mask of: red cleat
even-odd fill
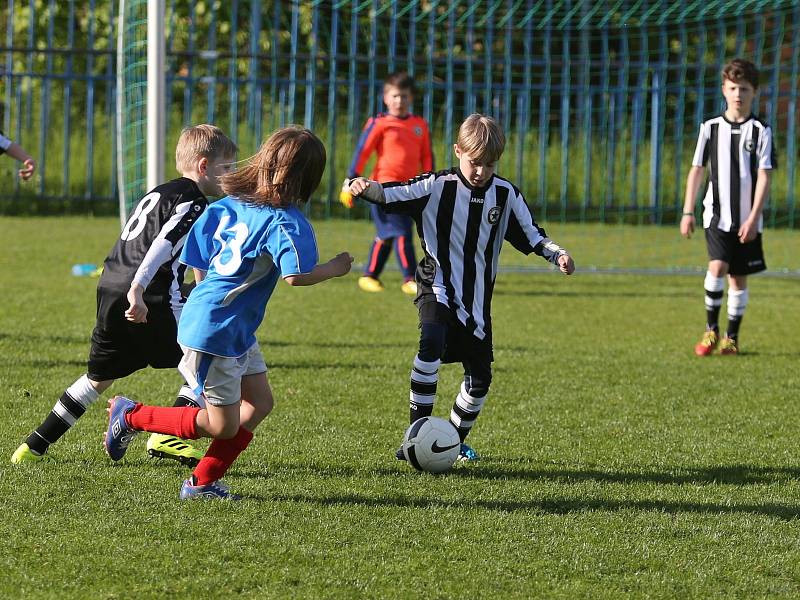
[[[712,330],[707,330],[704,334],[702,339],[694,346],[694,351],[697,356],[708,356],[712,354],[718,343],[718,336],[716,331]]]

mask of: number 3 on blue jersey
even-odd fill
[[[223,215],[213,238],[221,244],[220,250],[212,260],[210,264],[220,275],[226,276],[234,274],[239,268],[242,262],[241,248],[249,233],[247,225],[243,222],[239,222],[229,228],[227,227],[230,220],[230,215]]]

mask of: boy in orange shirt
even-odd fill
[[[384,83],[384,102],[388,111],[369,119],[365,125],[357,146],[346,183],[360,175],[373,151],[377,153],[377,161],[370,178],[378,182],[407,181],[421,173],[431,171],[433,166],[429,129],[424,119],[410,112],[414,90],[414,81],[406,72],[398,72],[388,76]],[[385,289],[379,278],[394,245],[404,280],[401,288],[403,292],[412,295],[418,293],[414,275],[417,265],[412,237],[412,218],[403,215],[387,214],[380,206],[370,205],[371,215],[376,227],[376,236],[372,244],[363,276],[359,278],[359,287],[366,292],[379,292]],[[343,201],[347,207],[352,207],[352,201],[348,194],[343,194]]]

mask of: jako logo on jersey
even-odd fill
[[[488,211],[487,218],[488,223],[492,225],[496,224],[499,220],[502,210],[500,207],[495,206]]]
[[[744,146],[746,151],[751,152],[752,152],[754,148],[754,144],[752,139],[749,139],[745,141],[745,145]]]
[[[419,126],[415,126],[413,131],[416,136],[421,137],[422,135],[422,128]]]
[[[484,199],[479,197],[471,197],[470,199],[470,203],[484,204]]]

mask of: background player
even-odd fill
[[[461,124],[454,150],[459,162],[457,168],[421,176],[408,182],[380,184],[359,177],[350,184],[351,194],[382,204],[387,213],[413,215],[426,252],[416,271],[420,289],[417,298],[421,332],[418,352],[411,371],[410,423],[432,414],[441,363],[462,362],[464,379],[451,410],[450,421],[457,428],[461,441],[460,460],[478,460],[476,452],[464,443],[486,400],[492,377],[491,364],[493,360],[491,319],[490,310],[499,254],[504,238],[524,254],[536,253],[556,265],[565,275],[574,272],[574,262],[565,250],[546,237],[545,231],[535,223],[531,211],[519,190],[508,181],[494,174],[495,167],[504,149],[505,138],[501,128],[493,118],[473,113]]]
[[[121,396],[109,401],[110,417],[105,446],[112,460],[121,460],[136,430],[142,430],[180,436],[184,438],[215,437],[190,478],[183,482],[180,498],[235,498],[219,480],[250,442],[257,425],[272,411],[273,397],[267,378],[267,369],[255,336],[279,276],[292,286],[312,285],[348,273],[353,259],[345,252],[320,265],[314,233],[301,208],[319,185],[327,157],[321,141],[308,129],[290,127],[275,131],[245,167],[222,179],[222,188],[229,196],[213,204],[192,228],[180,261],[208,273],[189,297],[179,327],[178,339],[185,351],[180,368],[195,392],[205,398],[205,409],[189,407],[172,408],[144,406]]]
[[[176,259],[191,226],[204,211],[208,203],[206,195],[218,196],[221,192],[217,178],[232,169],[237,147],[217,126],[199,125],[183,130],[176,147],[176,168],[183,176],[154,188],[139,202],[106,260],[97,288],[97,321],[92,335],[87,372],[66,389],[45,419],[14,452],[11,461],[15,463],[41,459],[50,446],[63,436],[113,382],[149,365],[155,368],[176,368],[183,354],[176,341],[177,325],[185,300],[180,291],[185,269]],[[173,458],[192,464],[202,455],[189,445],[173,437],[168,439],[154,438],[149,444],[152,455]],[[191,404],[194,400],[190,390],[184,386],[176,401],[177,405]]]
[[[388,76],[384,83],[383,100],[388,110],[368,120],[360,137],[349,172],[349,178],[359,177],[373,151],[378,155],[371,177],[378,182],[405,181],[423,172],[432,171],[433,165],[429,130],[424,118],[410,113],[410,109],[413,102],[414,81],[406,72],[398,72]],[[371,205],[370,210],[376,229],[376,236],[371,246],[364,273],[358,282],[361,289],[370,292],[380,292],[385,288],[379,279],[394,244],[395,251],[403,277],[402,292],[412,295],[416,294],[417,288],[414,278],[416,259],[412,234],[412,220],[405,215],[387,214],[379,205]],[[346,206],[351,207],[352,201],[345,189],[343,199]]]
[[[738,353],[738,332],[749,298],[747,275],[765,270],[761,233],[763,225],[762,212],[769,192],[770,172],[776,165],[771,128],[750,112],[760,76],[752,62],[736,58],[722,69],[722,91],[727,107],[724,113],[702,123],[691,169],[688,175],[680,232],[685,237],[690,237],[695,228],[695,200],[704,176],[704,166],[709,165],[709,183],[703,202],[703,223],[709,260],[705,281],[706,331],[694,351],[699,356],[709,356],[720,342],[718,322],[726,274],[729,282],[727,305],[728,309],[727,332],[720,345],[720,354],[733,355]]]

